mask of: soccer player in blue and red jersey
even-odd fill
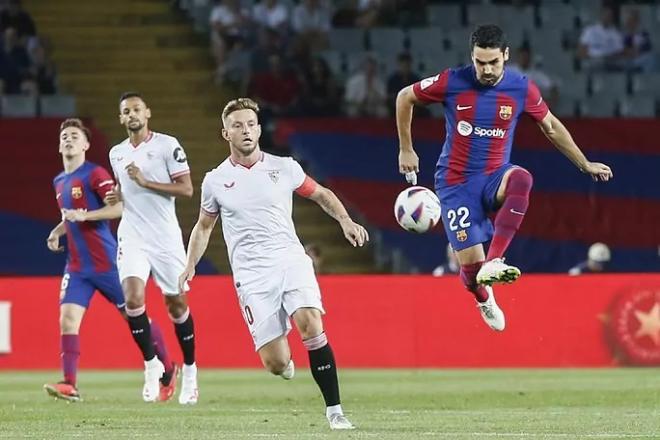
[[[460,277],[466,288],[475,295],[483,319],[493,330],[502,331],[505,326],[504,314],[495,302],[491,285],[498,282],[513,282],[521,275],[518,268],[504,263],[503,257],[528,208],[532,177],[528,171],[509,162],[516,124],[523,112],[532,117],[545,135],[581,172],[588,174],[595,180],[607,181],[614,176],[606,164],[589,161],[577,146],[566,128],[549,110],[535,84],[525,76],[504,67],[510,53],[503,31],[495,24],[476,27],[470,38],[472,64],[447,70],[402,89],[396,100],[396,115],[399,140],[399,170],[409,182],[415,183],[420,161],[412,146],[411,131],[412,110],[415,104],[442,102],[445,107],[446,138],[435,172],[435,189],[441,203],[444,228],[461,266]],[[493,227],[487,215],[497,211]],[[483,243],[490,241],[490,247],[485,255]]]
[[[113,187],[114,181],[105,169],[85,160],[85,152],[89,149],[90,132],[79,119],[67,119],[60,126],[59,150],[63,158],[64,170],[53,180],[56,197],[63,219],[51,232],[47,240],[48,249],[60,253],[64,248],[59,245],[60,236],[66,234],[68,251],[67,262],[61,284],[60,303],[61,354],[64,380],[56,384],[47,384],[43,387],[50,395],[70,401],[80,401],[80,395],[76,386],[78,359],[80,354],[79,343],[79,330],[81,321],[96,289],[125,316],[125,302],[116,266],[117,242],[112,234],[108,220],[120,217],[122,212],[121,204],[112,206],[104,204],[104,197]],[[160,400],[168,400],[174,393],[177,368],[170,360],[159,327],[152,321],[151,326],[152,339],[160,360],[168,367],[168,373],[161,381]]]

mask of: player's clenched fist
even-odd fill
[[[184,293],[187,291],[187,283],[191,281],[195,275],[195,268],[193,267],[186,266],[184,272],[179,276],[178,283],[179,292]]]
[[[122,201],[121,192],[121,191],[118,185],[114,185],[111,191],[107,192],[105,197],[104,198],[104,202],[108,205],[114,205]]]
[[[143,175],[139,167],[132,162],[125,167],[128,174],[129,178],[135,182],[140,186],[145,186],[146,180]]]
[[[51,232],[48,237],[47,240],[47,246],[50,251],[58,253],[63,251],[64,249],[59,243],[60,236],[61,235],[54,232]]]
[[[354,247],[358,246],[362,247],[369,239],[368,231],[362,226],[354,222],[350,218],[344,220],[340,223],[345,237]]]

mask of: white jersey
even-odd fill
[[[133,146],[128,138],[110,150],[109,157],[114,174],[121,187],[124,207],[118,231],[118,240],[139,243],[151,249],[165,251],[182,247],[182,235],[175,211],[175,197],[166,195],[141,187],[129,178],[126,168],[133,161],[147,180],[162,183],[171,183],[174,178],[190,173],[185,153],[176,138],[162,133],[151,132],[141,144]]]
[[[290,157],[279,157],[262,152],[261,159],[249,168],[235,163],[229,158],[213,170],[207,173],[202,183],[201,208],[211,216],[220,215],[223,233],[227,246],[234,278],[242,282],[264,278],[293,259],[306,256],[303,248],[296,234],[292,216],[292,193],[305,183],[306,176],[300,165]]]

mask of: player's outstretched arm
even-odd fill
[[[192,231],[189,241],[187,251],[187,263],[184,271],[179,278],[179,288],[180,292],[185,292],[184,287],[186,283],[192,280],[195,274],[195,268],[207,248],[210,236],[215,225],[218,217],[217,215],[209,215],[204,210],[200,210],[199,218]]]
[[[317,184],[313,192],[307,197],[319,205],[326,213],[339,222],[345,237],[354,247],[359,246],[363,246],[369,239],[368,233],[364,227],[354,222],[350,217],[347,211],[342,203],[333,192],[329,189]]]
[[[414,93],[412,86],[407,86],[398,93],[396,101],[396,120],[399,143],[399,172],[405,175],[409,183],[416,184],[416,173],[419,172],[419,159],[412,146],[411,127],[414,106],[418,101]]]
[[[116,219],[122,217],[123,203],[119,202],[114,204],[107,204],[103,207],[99,209],[90,211],[83,209],[79,209],[63,210],[63,215],[64,219],[73,222],[98,221]]]
[[[567,128],[561,123],[562,122],[549,111],[538,125],[545,135],[561,153],[565,155],[582,172],[590,175],[594,181],[607,181],[613,177],[613,173],[609,166],[598,162],[590,162],[575,143]]]
[[[60,237],[66,233],[64,221],[61,221],[50,233],[47,239],[47,246],[50,251],[58,253],[63,251],[64,247],[59,245],[59,241]]]
[[[133,161],[125,167],[130,178],[141,187],[166,195],[173,196],[192,197],[194,191],[191,179],[190,174],[184,174],[173,178],[171,183],[165,183],[150,181],[144,177],[139,167],[137,167]]]

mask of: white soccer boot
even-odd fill
[[[327,418],[329,422],[331,430],[352,430],[356,427],[348,420],[344,414],[338,413],[332,413]]]
[[[477,302],[477,306],[483,319],[490,328],[496,331],[503,331],[505,328],[505,317],[503,312],[496,303],[492,287],[488,286],[484,286],[488,293],[488,299],[484,302]]]
[[[503,258],[496,258],[484,263],[476,275],[477,283],[484,285],[490,286],[495,283],[511,283],[521,276],[521,271],[517,267],[505,264]]]
[[[144,376],[145,380],[142,393],[143,399],[146,402],[154,402],[158,400],[160,391],[160,379],[164,373],[165,369],[160,360],[156,356],[152,360],[144,362],[145,366]]]
[[[291,358],[285,369],[280,375],[283,379],[288,380],[292,380],[295,375],[295,367],[294,363],[292,359]]]
[[[196,364],[189,365],[183,364],[182,371],[182,380],[181,389],[178,400],[181,405],[193,405],[197,403],[198,399],[197,370]]]

